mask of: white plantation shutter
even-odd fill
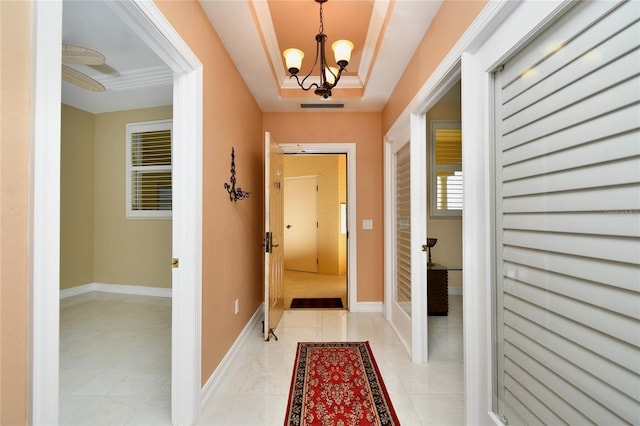
[[[640,2],[579,2],[545,32],[510,59],[496,75],[497,116],[500,122],[496,145],[496,231],[497,283],[496,300],[497,412],[508,424],[640,424],[640,20]]]
[[[432,120],[431,125],[431,157],[432,161],[431,192],[431,216],[461,216],[463,207],[462,145],[462,137],[460,121]]]
[[[142,218],[164,218],[171,217],[172,201],[172,148],[171,131],[172,122],[168,120],[127,124],[127,216]]]
[[[396,284],[395,299],[407,314],[411,315],[411,220],[410,185],[410,144],[405,144],[395,155],[396,185],[396,245],[397,249],[396,262]]]

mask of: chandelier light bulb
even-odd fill
[[[332,87],[335,83],[335,81],[337,74],[338,76],[339,71],[337,68],[333,67],[326,67],[325,70],[325,81],[331,85]]]
[[[292,74],[296,74],[300,71],[303,58],[305,53],[298,49],[294,48],[288,48],[283,53],[288,71]]]
[[[332,49],[334,52],[336,63],[340,66],[344,68],[349,62],[351,58],[351,54],[354,47],[353,43],[348,40],[338,40],[332,44]]]

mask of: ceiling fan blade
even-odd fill
[[[92,49],[70,45],[64,44],[62,46],[62,62],[68,64],[97,65],[101,65],[105,63],[105,57],[99,52]]]
[[[104,74],[116,77],[120,76],[119,72],[117,70],[105,63],[106,64],[96,65],[89,65],[91,68]]]
[[[65,65],[62,65],[62,79],[66,81],[84,89],[99,92],[105,90],[104,86],[100,83],[87,75],[69,67]]]

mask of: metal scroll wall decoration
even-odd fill
[[[223,184],[225,188],[229,194],[230,201],[235,202],[249,197],[251,193],[243,190],[239,187],[236,188],[236,178],[235,155],[234,149],[232,146],[231,157],[231,175],[230,180],[231,184],[227,183]]]

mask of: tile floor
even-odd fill
[[[351,313],[341,310],[322,311],[294,310],[286,311],[277,329],[278,341],[263,342],[258,324],[253,338],[248,339],[202,411],[199,425],[281,425],[284,418],[297,341],[340,341],[344,340],[369,341],[402,425],[462,425],[464,420],[463,412],[462,309],[461,296],[451,296],[449,317],[429,317],[429,335],[430,355],[428,364],[413,364],[390,326],[380,313]],[[92,293],[61,300],[60,407],[60,424],[67,425],[170,425],[170,300],[161,298]]]
[[[284,306],[288,308],[290,307],[292,299],[298,297],[340,297],[345,307],[347,306],[347,280],[346,275],[327,275],[297,271],[284,269]]]

